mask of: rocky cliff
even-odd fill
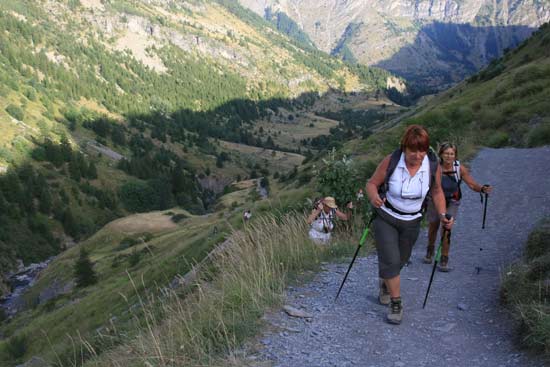
[[[403,76],[441,87],[459,80],[477,70],[502,53],[504,49],[515,46],[541,24],[550,20],[550,1],[502,0],[407,0],[394,1],[373,0],[240,0],[242,4],[262,15],[266,8],[286,13],[299,24],[319,48],[328,52],[350,50],[357,61],[369,65],[377,65]]]

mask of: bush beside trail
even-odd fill
[[[545,354],[550,355],[550,217],[547,217],[532,231],[527,242],[523,261],[516,264],[506,273],[501,290],[501,297],[504,303],[510,307],[514,315],[520,322],[520,334],[522,343],[529,348],[544,352]]]

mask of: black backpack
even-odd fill
[[[430,148],[427,155],[428,155],[430,170],[430,181],[429,190],[427,195],[422,205],[422,209],[416,213],[405,213],[398,210],[391,206],[387,200],[384,205],[399,214],[406,215],[412,215],[421,213],[425,213],[424,212],[427,206],[427,200],[430,195],[431,197],[431,190],[433,186],[435,181],[435,177],[439,163],[439,160],[436,153]],[[394,171],[398,164],[402,153],[402,150],[399,148],[394,151],[391,155],[383,185],[380,186],[378,191],[380,196],[382,199],[386,197],[386,193],[389,188],[389,180]]]

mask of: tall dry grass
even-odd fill
[[[164,291],[162,295],[140,300],[141,317],[135,317],[140,331],[139,336],[123,341],[121,345],[99,355],[89,343],[87,354],[92,357],[85,365],[94,366],[213,366],[230,364],[231,357],[246,338],[255,334],[260,324],[260,318],[267,308],[281,304],[286,286],[290,278],[305,270],[316,268],[326,252],[307,239],[308,228],[302,215],[289,214],[278,218],[266,216],[234,233],[223,248],[216,253],[207,269],[202,271],[191,292],[187,291],[185,295],[175,290]]]
[[[508,307],[518,322],[518,328],[521,344],[535,351],[540,352],[550,361],[550,224],[550,216],[539,222],[530,234],[525,247],[524,259],[510,267],[503,275],[500,295],[502,300]]]

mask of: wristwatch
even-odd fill
[[[440,213],[439,215],[440,219],[442,219],[446,218],[446,213]]]

